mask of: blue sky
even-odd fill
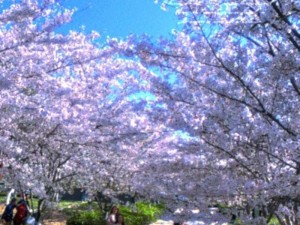
[[[102,37],[110,36],[111,37],[125,37],[130,34],[138,34],[147,33],[155,37],[166,36],[170,33],[172,29],[177,27],[177,22],[174,10],[170,9],[166,11],[161,10],[160,5],[154,4],[154,0],[64,0],[63,3],[66,7],[71,8],[76,7],[77,11],[74,16],[72,22],[62,28],[65,30],[73,29],[74,30],[79,30],[82,25],[85,26],[86,33],[94,30],[100,33]]]

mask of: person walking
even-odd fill
[[[10,225],[12,224],[13,216],[13,211],[16,206],[16,202],[17,202],[16,198],[13,198],[11,201],[6,207],[4,211],[4,212],[1,217],[2,223],[4,225]]]
[[[17,211],[13,220],[14,224],[15,225],[24,225],[26,221],[26,219],[29,214],[28,207],[26,202],[25,199],[21,199],[18,203],[17,208],[16,206]]]

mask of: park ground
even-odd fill
[[[75,201],[62,201],[52,210],[48,210],[43,213],[42,220],[43,225],[67,225],[67,220],[71,218],[72,216],[81,212],[85,212],[89,210],[89,206],[87,202]],[[228,220],[225,216],[223,222],[203,222],[201,221],[210,214],[202,212],[199,218],[194,220],[187,223],[189,225],[229,225]],[[171,215],[167,216],[162,214],[161,215],[153,219],[151,225],[173,225],[174,215],[169,214]],[[0,216],[5,209],[5,203],[4,196],[0,197]],[[96,212],[99,209],[96,203],[93,203],[93,207]],[[272,221],[269,225],[278,225],[278,221]],[[124,207],[123,213],[129,213],[128,208]],[[36,208],[37,201],[35,199],[33,202],[34,207]],[[132,221],[134,225],[140,224]],[[209,218],[206,218],[205,221],[209,221]],[[240,223],[235,223],[238,225],[243,225]],[[127,216],[133,216],[128,214]],[[142,206],[145,207],[146,205]],[[149,224],[151,223],[146,223]]]
[[[59,209],[53,210],[48,211],[43,214],[42,223],[44,225],[66,225],[67,223],[67,219],[72,215],[77,212],[82,210],[86,206],[86,202],[74,201],[64,201],[59,204]],[[156,222],[152,222],[151,225],[173,225],[173,222],[171,217],[167,217],[161,216],[164,218],[158,218],[154,220]],[[2,202],[0,205],[0,214],[4,211],[5,205],[2,200]],[[197,222],[193,223],[188,223],[189,225],[192,224],[199,224],[203,225],[205,223],[200,223]],[[218,225],[222,225],[226,224],[227,225],[227,223],[217,223]],[[209,225],[213,224],[214,223],[209,223]],[[149,224],[151,223],[146,223]]]

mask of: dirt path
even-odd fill
[[[0,204],[0,214],[2,215],[3,212],[5,208],[5,204]]]
[[[66,217],[63,213],[56,210],[49,212],[52,214],[48,214],[47,218],[49,219],[47,219],[42,219],[42,225],[66,225]],[[52,218],[50,219],[48,218]]]
[[[66,218],[62,213],[54,211],[50,217],[54,219],[45,219],[43,220],[42,225],[66,225]]]
[[[53,220],[44,220],[42,223],[42,225],[66,225],[66,220],[63,220],[55,219]]]

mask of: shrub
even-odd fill
[[[126,224],[131,225],[138,225],[147,224],[156,220],[162,215],[165,209],[164,205],[160,204],[154,204],[147,202],[139,202],[135,203],[136,208],[136,212],[134,212],[129,208],[124,206],[120,206],[119,208],[121,213],[124,217]]]
[[[129,207],[123,206],[118,206],[122,215],[123,215],[126,225],[138,225],[149,224],[157,219],[161,216],[164,211],[165,207],[161,204],[153,204],[146,202],[136,202],[136,212],[132,211]],[[105,217],[105,213],[101,213],[97,210],[97,206],[93,203],[93,211],[87,211],[87,204],[83,204],[79,207],[64,209],[64,213],[70,216],[67,221],[67,225],[106,225]]]
[[[125,222],[126,225],[141,225],[149,223],[150,221],[148,217],[146,215],[134,212],[127,211],[121,210],[120,209],[120,213],[123,215]]]
[[[73,214],[67,221],[67,225],[105,225],[106,223],[103,217],[103,214],[100,213],[96,211],[81,211],[83,212],[78,211],[78,212]]]

